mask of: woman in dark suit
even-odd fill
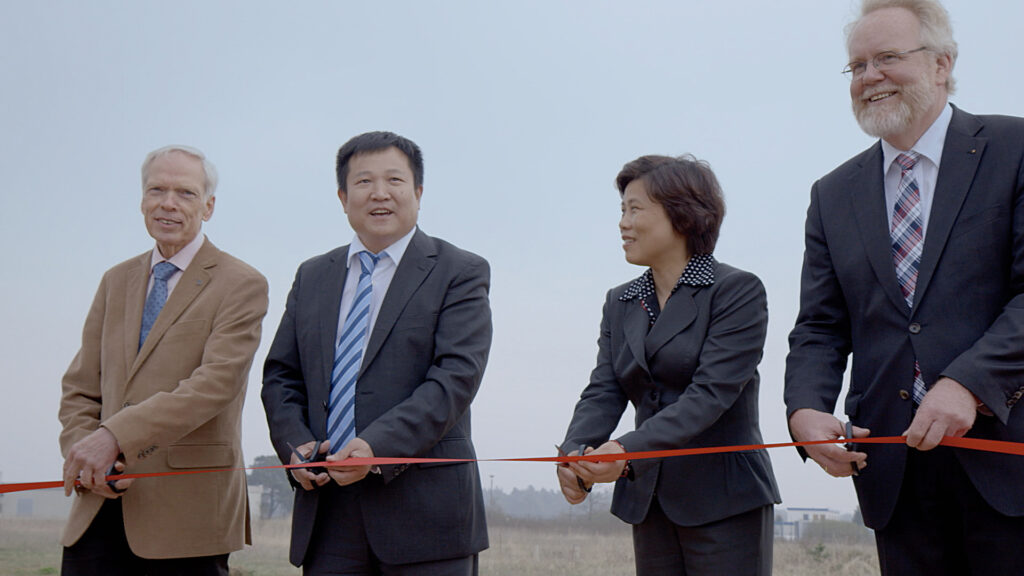
[[[601,454],[763,443],[758,424],[758,372],[767,326],[766,294],[761,281],[752,274],[716,261],[712,255],[725,211],[721,189],[709,165],[691,157],[643,156],[625,165],[615,180],[623,202],[620,229],[627,262],[649,268],[638,279],[609,290],[604,307],[597,365],[577,404],[562,447],[567,453]],[[637,575],[672,574],[700,575],[771,574],[774,504],[781,501],[767,452],[753,451],[632,461],[579,462],[557,468],[562,493],[571,504],[583,502],[593,482],[616,482],[611,512],[633,526]],[[636,430],[609,441],[629,401],[636,410]]]

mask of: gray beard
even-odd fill
[[[900,92],[903,98],[895,109],[876,108],[854,101],[852,106],[857,121],[864,132],[871,136],[884,139],[888,137],[908,130],[914,121],[931,108],[937,96],[937,91],[928,89],[928,85],[924,82],[917,82],[913,84],[901,87]]]

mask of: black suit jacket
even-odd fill
[[[470,427],[470,405],[480,385],[491,342],[491,318],[488,298],[489,270],[486,260],[417,230],[396,270],[370,335],[356,387],[356,435],[368,442],[377,456],[475,459]],[[304,262],[297,272],[282,319],[265,364],[262,397],[274,446],[282,462],[289,462],[292,446],[326,438],[327,407],[342,288],[345,282],[348,245]],[[474,462],[442,465],[389,466],[344,489],[358,490],[368,540],[376,555],[386,563],[399,564],[468,556],[488,547],[479,470]],[[296,490],[290,558],[295,565],[302,563],[314,526],[319,491]]]
[[[876,144],[813,184],[807,218],[800,312],[790,338],[785,395],[788,414],[805,407],[832,413],[839,396],[848,355],[853,357],[851,380],[844,410],[854,424],[870,428],[874,436],[900,436],[912,420],[911,390],[916,356],[928,387],[944,375],[966,386],[995,413],[995,417],[980,416],[967,436],[1024,442],[1024,415],[1013,407],[1024,392],[1024,119],[999,116],[974,116],[954,108],[944,147],[911,310],[902,297],[894,269],[884,199],[881,144]],[[869,465],[854,479],[865,523],[876,530],[887,525],[899,494],[907,450],[905,445],[861,445]],[[1024,516],[1024,494],[1016,487],[1024,476],[1024,458],[957,449],[957,456],[985,500],[1004,515]]]
[[[576,408],[562,447],[567,451],[578,449],[581,443],[596,447],[609,439],[629,401],[636,409],[636,429],[618,439],[629,452],[763,443],[758,424],[758,364],[761,359],[767,326],[767,307],[764,287],[756,275],[716,262],[714,285],[696,287],[682,284],[670,298],[654,326],[648,332],[649,316],[637,300],[619,301],[629,284],[610,289],[604,307],[597,364]],[[633,461],[634,480],[621,479],[616,483],[611,512],[630,524],[643,522],[655,493],[664,512],[677,525],[696,526],[781,501],[767,452],[760,450],[743,452]]]

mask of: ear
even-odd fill
[[[414,193],[418,203],[423,193],[423,189],[422,185],[420,186],[415,188]]]
[[[346,214],[348,213],[347,208],[347,201],[348,203],[347,193],[343,189],[339,188],[338,191],[338,196],[343,206],[343,209]]]
[[[205,205],[206,211],[202,221],[209,221],[214,211],[216,196],[211,196],[205,200]]]
[[[937,71],[936,83],[940,85],[945,86],[952,72],[953,62],[951,57],[948,53],[936,54]]]

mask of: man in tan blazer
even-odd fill
[[[228,555],[250,541],[245,476],[243,471],[121,480],[108,484],[104,477],[112,470],[133,473],[170,472],[190,469],[243,467],[244,463],[240,442],[240,420],[249,369],[258,344],[268,300],[267,280],[256,270],[217,248],[201,234],[201,225],[213,215],[217,171],[199,150],[172,145],[150,153],[142,165],[142,211],[149,234],[156,240],[155,248],[116,266],[105,273],[85,322],[82,345],[63,379],[60,412],[65,492],[78,492],[62,540],[64,547],[63,575],[102,574],[228,574]]]

